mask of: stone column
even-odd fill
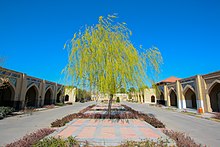
[[[196,83],[197,87],[196,85],[197,97],[197,109],[202,109],[204,113],[203,95],[202,92],[202,82],[201,77],[202,76],[198,75],[196,77]]]
[[[164,96],[165,104],[166,106],[170,106],[170,98],[168,94],[168,89],[167,85],[164,85]]]
[[[41,86],[41,90],[40,94],[41,98],[39,99],[41,99],[41,103],[40,106],[43,106],[44,105],[45,93],[45,88],[46,84],[45,86],[45,80],[44,80],[40,83],[42,83]]]
[[[182,105],[180,104],[182,104],[181,91],[180,87],[181,85],[179,81],[177,79],[176,83],[176,87],[177,97],[177,106],[180,110],[182,107]]]
[[[22,110],[25,106],[25,99],[27,87],[27,83],[26,74],[22,74],[21,86],[20,93],[20,100],[22,104],[21,103],[21,108]]]

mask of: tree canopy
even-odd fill
[[[142,87],[145,85],[145,81],[151,79],[146,75],[147,67],[151,67],[154,71],[159,72],[159,66],[162,61],[162,57],[160,52],[158,48],[154,47],[147,49],[142,48],[141,46],[137,48],[133,45],[130,39],[132,33],[127,27],[126,23],[120,23],[115,21],[116,17],[115,15],[109,15],[105,18],[100,16],[97,24],[92,26],[87,26],[83,29],[74,34],[73,38],[63,46],[68,49],[68,63],[64,70],[67,74],[67,78],[71,80],[73,85],[86,85],[92,90],[98,91],[102,93],[106,93],[113,94],[117,92],[122,87],[126,89],[130,87]]]

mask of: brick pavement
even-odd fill
[[[168,139],[168,137],[160,131],[160,130],[153,127],[147,123],[143,121],[136,119],[119,120],[113,119],[112,120],[108,119],[74,119],[74,120],[70,122],[65,126],[59,129],[51,135],[56,137],[60,136],[62,138],[66,138],[70,136],[76,137],[77,140],[82,141],[87,141],[91,144],[93,145],[104,146],[114,146],[126,141],[126,140],[139,141],[144,140],[142,139],[156,140],[159,138]]]

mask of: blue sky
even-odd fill
[[[67,51],[63,50],[63,46],[66,41],[72,37],[74,33],[78,31],[81,26],[96,24],[99,16],[106,16],[109,14],[118,13],[119,18],[118,21],[127,23],[133,34],[131,38],[132,42],[137,46],[142,45],[146,48],[157,46],[160,50],[164,59],[164,63],[162,66],[162,71],[157,80],[161,80],[171,76],[176,76],[182,78],[192,76],[198,74],[203,74],[215,71],[220,70],[220,1],[216,0],[146,0],[80,0],[76,1],[72,0],[7,0],[0,0],[0,57],[5,57],[4,67],[25,73],[29,75],[57,82],[63,83],[61,79],[61,71],[67,63]]]

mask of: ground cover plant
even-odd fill
[[[43,128],[45,129],[41,129],[33,133],[25,135],[23,138],[16,141],[12,143],[6,145],[6,147],[29,147],[33,145],[38,142],[38,141],[42,139],[46,136],[54,132],[56,130],[48,128]]]
[[[220,121],[220,113],[214,113],[214,116],[211,118],[219,119]]]
[[[81,143],[74,138],[74,137],[71,136],[66,139],[63,139],[58,137],[58,138],[53,137],[42,139],[44,140],[38,141],[35,145],[34,143],[33,147],[81,147],[84,145],[80,145],[83,143]],[[88,146],[88,145],[87,141],[84,146],[87,146]]]
[[[180,132],[176,132],[171,130],[163,130],[164,135],[165,134],[175,141],[177,146],[180,147],[200,147],[203,145],[199,144],[195,143],[195,142],[192,138],[188,136],[184,133]]]
[[[157,139],[157,141],[147,140],[148,139],[141,141],[128,141],[124,143],[117,147],[168,147],[169,145],[168,146],[168,141],[160,140],[162,139]]]
[[[2,119],[6,117],[6,116],[11,114],[14,110],[14,108],[10,107],[6,107],[2,106],[4,107],[0,107],[0,119]]]
[[[91,109],[91,108],[95,106],[93,104],[92,106],[88,106],[88,107],[82,110],[78,113],[74,113],[66,116],[51,123],[51,126],[54,127],[61,127],[65,125],[67,123],[73,120],[74,119],[80,118],[81,119],[140,119],[150,124],[156,128],[165,128],[165,125],[160,121],[154,117],[147,114],[142,113],[135,110],[125,105],[121,105],[129,112],[124,111],[123,113],[115,113],[114,115],[112,114],[109,118],[109,116],[106,112],[105,114],[99,113],[84,113]]]
[[[122,104],[122,106],[126,108],[128,111],[132,112],[132,114],[134,114],[136,118],[143,120],[148,123],[155,127],[156,128],[165,128],[165,125],[160,121],[153,116],[148,116],[150,115],[140,112],[139,112],[133,109],[132,108]]]
[[[148,140],[148,139],[140,141],[127,141],[117,146],[118,147],[176,147],[174,146],[181,147],[199,147],[203,146],[200,144],[196,144],[193,139],[183,133],[172,131],[164,130],[164,133],[174,140],[176,144],[177,145],[169,145],[169,141],[167,140],[163,140],[160,138],[159,138],[156,140]],[[58,147],[56,146],[65,147],[70,147],[75,146],[73,147],[78,147],[85,146],[83,147],[92,146],[96,147],[93,145],[88,143],[87,141],[83,142],[79,141],[75,138],[71,136],[66,139],[51,137],[40,140],[33,145],[35,147]]]

